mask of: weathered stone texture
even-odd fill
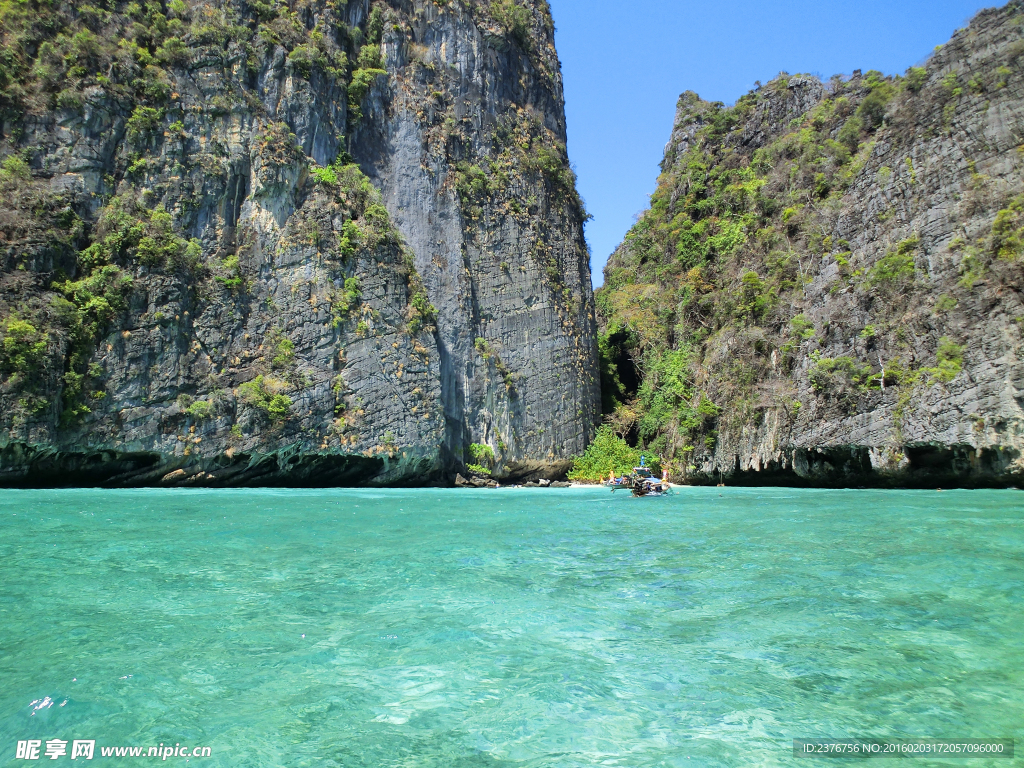
[[[0,286],[0,320],[26,319],[46,334],[47,356],[30,374],[0,374],[0,484],[418,484],[453,477],[472,442],[493,447],[499,476],[553,475],[564,471],[567,457],[582,450],[593,431],[598,405],[594,311],[580,206],[574,192],[557,197],[543,174],[514,169],[504,178],[500,200],[482,197],[471,218],[457,190],[456,163],[488,167],[499,123],[528,112],[537,141],[558,149],[561,172],[568,173],[561,82],[546,2],[530,3],[529,37],[516,41],[488,15],[488,4],[377,3],[385,21],[381,49],[384,69],[361,103],[362,118],[350,115],[344,86],[318,66],[302,73],[282,45],[230,40],[221,47],[188,36],[189,60],[166,69],[170,95],[156,128],[133,141],[127,133],[132,108],[94,84],[76,109],[34,109],[3,129],[2,155],[22,150],[30,159],[31,177],[0,204],[4,260]],[[167,210],[182,244],[193,238],[202,250],[192,265],[148,267],[129,252],[113,260],[133,280],[123,308],[107,323],[82,368],[85,416],[66,419],[73,330],[59,318],[59,282],[86,275],[78,252],[101,237],[104,207],[115,195],[147,212]],[[307,29],[324,31],[355,59],[373,5],[368,0],[339,5],[311,3],[303,13]],[[353,175],[339,186],[317,180],[310,170],[330,166],[345,149],[380,192],[363,190]],[[53,239],[61,209],[81,219],[77,229]],[[421,283],[437,315],[423,314],[416,293]],[[346,280],[357,280],[358,300],[346,311]],[[276,394],[291,399],[285,416],[267,406]],[[351,222],[363,233],[350,249],[345,243]],[[511,201],[529,217],[499,213]],[[193,4],[194,14],[221,7]]]
[[[1021,358],[1024,309],[1021,259],[994,256],[992,232],[997,213],[1024,191],[1024,89],[1020,3],[982,12],[925,63],[925,77],[913,88],[897,83],[882,125],[870,135],[870,153],[841,197],[809,194],[801,202],[820,228],[816,252],[797,237],[776,247],[797,254],[802,292],[785,298],[777,329],[754,327],[717,330],[707,344],[695,380],[723,410],[713,450],[698,446],[681,471],[692,482],[800,483],[850,485],[1019,485],[1024,474],[1024,363]],[[811,124],[814,108],[841,94],[850,101],[849,115],[868,91],[859,71],[851,79],[824,84],[809,76],[782,77],[750,94],[754,107],[714,148],[716,158],[746,157]],[[922,375],[914,385],[892,381],[885,387],[824,391],[813,386],[809,375],[818,359],[852,359],[878,375],[886,363],[897,360],[915,370],[935,366],[936,348],[945,337],[963,346],[962,368],[949,382]],[[692,94],[683,95],[663,166],[667,177],[677,171],[715,109]],[[738,403],[719,377],[737,351],[757,343],[775,351],[768,362],[749,354],[768,371]],[[880,260],[908,239],[914,239],[914,281],[894,289],[865,279]],[[810,320],[817,334],[794,349],[792,367],[785,367],[777,348],[790,337],[787,319],[800,313]],[[637,262],[628,239],[609,263],[609,271]],[[744,253],[733,273],[766,272],[766,263]],[[687,192],[680,184],[670,204]]]

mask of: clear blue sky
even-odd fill
[[[563,69],[568,129],[568,153],[579,177],[579,189],[594,219],[586,225],[595,285],[603,283],[602,267],[653,191],[663,150],[671,130],[676,100],[684,90],[693,90],[706,99],[733,103],[759,80],[766,82],[781,71],[817,74],[823,79],[860,68],[900,74],[923,59],[980,9],[992,5],[971,0],[785,0],[729,0],[690,2],[659,0],[550,0],[556,27],[556,42]]]

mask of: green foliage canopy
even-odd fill
[[[613,472],[618,476],[627,473],[639,465],[641,453],[639,449],[631,447],[620,437],[616,434],[610,425],[602,425],[598,430],[593,441],[584,453],[573,460],[573,466],[567,477],[573,480],[588,481],[599,481],[606,478]]]

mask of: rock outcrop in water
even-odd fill
[[[894,78],[870,72],[823,83],[813,77],[784,75],[744,96],[731,109],[683,94],[651,206],[610,259],[598,298],[606,408],[618,430],[667,457],[675,475],[691,482],[793,483],[827,485],[1019,485],[1024,468],[1024,364],[1021,359],[1024,304],[1024,43],[1020,2],[999,10],[984,11],[920,67]]]
[[[451,476],[466,463],[486,456],[498,477],[557,476],[590,439],[599,405],[593,301],[582,224],[585,216],[567,160],[560,74],[547,2],[304,0],[294,3],[180,0],[79,5],[28,0],[2,9],[0,225],[0,484],[415,484]]]

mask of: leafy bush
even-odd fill
[[[85,342],[91,343],[97,340],[110,322],[126,307],[126,300],[133,283],[132,278],[115,265],[106,265],[77,281],[69,280],[53,284],[52,288],[67,300],[67,305],[56,305],[64,321],[71,329],[73,334],[80,337]]]
[[[205,420],[213,416],[214,408],[214,403],[207,400],[194,400],[191,396],[185,395],[179,395],[177,402],[182,411],[185,415],[198,421]]]
[[[380,203],[375,202],[368,205],[364,211],[363,216],[364,222],[370,226],[376,234],[381,235],[389,233],[390,229],[390,218],[386,208]]]
[[[792,318],[790,322],[791,333],[796,338],[803,340],[813,339],[816,334],[815,328],[813,323],[805,314],[801,313]]]
[[[213,413],[213,404],[205,400],[197,400],[188,407],[185,412],[187,415],[198,420],[204,420],[210,418]]]
[[[413,337],[423,329],[434,325],[437,318],[437,310],[430,301],[424,285],[414,263],[414,254],[407,248],[402,255],[406,272],[406,278],[408,293],[408,303],[406,313],[407,332]]]
[[[38,330],[31,323],[16,317],[9,317],[3,327],[3,338],[1,348],[0,369],[8,373],[31,374],[36,372],[44,361],[48,340],[48,334]]]
[[[864,128],[864,122],[859,116],[855,115],[849,118],[844,124],[837,135],[837,141],[848,149],[851,153],[856,152],[860,142],[860,138]]]
[[[368,44],[361,47],[357,57],[357,68],[367,70],[383,70],[384,64],[379,42],[376,44]]]
[[[314,65],[322,69],[326,68],[328,63],[326,56],[316,46],[309,44],[299,44],[288,55],[288,60],[292,65],[294,70],[304,78],[308,80],[312,72]]]
[[[148,137],[159,125],[163,118],[163,109],[141,106],[136,106],[126,125],[126,135],[129,142],[136,143]]]
[[[339,201],[346,205],[350,218],[343,222],[336,249],[343,259],[350,259],[362,245],[373,248],[383,239],[396,239],[388,212],[381,202],[380,194],[361,170],[345,152],[331,166],[310,169],[318,184],[331,190]],[[360,226],[355,219],[363,219],[364,225]]]
[[[384,26],[384,14],[380,5],[374,4],[371,10],[367,21],[366,30],[366,36],[369,43],[379,46],[381,44]]]
[[[871,366],[857,363],[852,357],[842,356],[835,358],[826,358],[818,356],[812,356],[814,363],[808,374],[809,380],[813,389],[820,393],[840,390],[847,386],[853,385],[858,387],[866,385],[870,378],[872,371]]]
[[[335,169],[331,166],[325,167],[314,167],[309,170],[314,178],[321,184],[334,186],[338,184],[338,178]]]
[[[249,5],[261,22],[267,23],[272,21],[278,17],[280,7],[276,0],[250,0]]]
[[[1024,257],[1024,194],[1014,198],[1008,203],[1007,207],[998,211],[992,226],[990,237],[990,248],[993,254],[999,258],[1011,261],[1016,261]]]
[[[962,93],[962,87],[960,86],[957,73],[951,71],[944,76],[941,82],[944,93],[947,99],[959,97]]]
[[[206,5],[198,12],[192,14],[192,22],[188,31],[193,43],[216,46],[224,49],[231,40],[251,40],[251,32],[249,28],[235,23],[236,18],[230,7],[213,7]]]
[[[134,258],[144,265],[153,268],[163,268],[169,265],[193,270],[198,267],[201,259],[201,247],[197,239],[186,240],[173,230],[173,217],[161,208],[150,210],[142,206],[135,200],[125,197],[114,197],[104,208],[100,216],[97,228],[98,239],[79,254],[79,262],[87,270],[104,265],[121,258]]]
[[[915,235],[898,243],[895,249],[876,262],[866,273],[866,279],[869,284],[876,285],[901,283],[913,279],[916,273],[914,255],[920,243],[918,236]]]
[[[30,167],[23,157],[18,154],[12,154],[5,158],[0,166],[0,188],[5,189],[12,189],[20,183],[29,180],[31,177]]]
[[[513,0],[494,0],[490,5],[491,15],[505,30],[508,35],[517,42],[525,50],[529,50],[531,41],[530,36],[530,25],[531,17],[528,9],[518,4]]]
[[[872,129],[879,127],[883,122],[887,104],[895,94],[896,90],[895,86],[884,78],[880,72],[872,70],[865,75],[864,81],[870,89],[870,93],[865,97],[857,109],[856,114],[863,122],[867,128]]]
[[[906,72],[904,83],[906,89],[914,93],[919,92],[927,80],[928,74],[926,68],[916,67],[911,67]]]
[[[736,309],[738,316],[749,316],[756,319],[762,317],[767,311],[773,307],[777,299],[777,291],[758,276],[757,272],[749,271],[741,277],[741,286],[738,296],[739,302]]]
[[[641,453],[639,449],[630,447],[622,438],[616,435],[612,427],[608,425],[602,425],[597,431],[594,440],[582,455],[573,459],[573,466],[567,477],[573,480],[598,481],[608,477],[613,471],[616,475],[627,473],[639,465]]]
[[[220,263],[220,269],[226,272],[226,275],[215,275],[214,279],[226,287],[233,290],[239,287],[243,284],[244,280],[241,273],[239,258],[236,254],[230,254],[222,259]]]
[[[489,446],[482,444],[473,443],[469,447],[468,451],[470,459],[474,465],[485,467],[487,472],[493,467],[495,460],[493,449]]]
[[[270,341],[272,346],[271,355],[271,367],[275,369],[282,369],[290,367],[294,362],[295,353],[294,350],[295,346],[293,342],[279,331],[275,331],[271,335]]]
[[[812,339],[816,336],[816,330],[812,321],[804,314],[802,313],[797,315],[790,320],[790,339],[780,346],[780,350],[783,354],[787,354],[791,353],[799,347],[802,342]]]
[[[333,319],[333,323],[336,327],[346,320],[354,308],[358,306],[361,300],[361,290],[358,279],[354,276],[348,278],[344,281],[343,288],[333,292],[331,299],[331,307]]]
[[[974,246],[968,246],[960,260],[959,271],[961,275],[960,284],[963,288],[970,290],[975,284],[979,280],[983,277],[986,271],[986,264],[978,248]]]
[[[349,162],[347,156],[328,167],[310,169],[318,184],[330,190],[338,201],[346,207],[349,217],[342,223],[340,233],[336,234],[335,246],[331,250],[346,262],[354,257],[360,248],[374,249],[383,242],[398,243],[400,239],[380,198],[380,194],[356,164]]]
[[[937,351],[937,366],[924,370],[930,374],[930,383],[938,382],[949,383],[961,372],[965,347],[958,344],[949,337],[941,337]]]
[[[465,161],[460,161],[456,166],[456,179],[455,188],[463,205],[468,205],[478,201],[486,199],[491,196],[492,190],[489,177],[479,166],[471,164]]]
[[[387,72],[382,68],[361,68],[353,71],[348,87],[348,104],[350,124],[356,124],[362,119],[362,102],[373,84],[382,76],[387,77]]]
[[[183,66],[189,64],[192,59],[192,55],[191,50],[188,46],[182,39],[175,37],[171,37],[164,41],[162,45],[157,49],[154,55],[155,59],[161,64],[165,66]]]
[[[582,202],[577,199],[575,186],[576,178],[568,162],[564,146],[560,143],[553,146],[541,143],[533,147],[525,159],[524,166],[528,171],[539,172],[545,179],[556,195],[571,199],[582,208]]]
[[[164,267],[168,262],[177,263],[193,268],[197,267],[201,251],[198,241],[188,242],[173,232],[173,220],[170,214],[160,208],[149,214],[149,224],[144,235],[140,238],[136,247],[136,257],[142,265],[159,268]]]
[[[474,341],[474,347],[485,361],[489,360],[493,354],[493,351],[490,345],[486,339],[482,337],[476,337]]]
[[[348,220],[343,223],[341,235],[338,239],[338,252],[343,260],[347,260],[354,256],[358,248],[363,242],[363,234],[361,229],[355,221]]]
[[[107,264],[86,273],[81,279],[53,283],[50,288],[59,295],[52,302],[60,322],[68,331],[67,365],[69,369],[64,373],[63,406],[61,422],[64,426],[91,411],[82,401],[88,379],[96,375],[88,362],[95,345],[118,315],[127,305],[127,298],[132,289],[133,279],[117,266]]]
[[[273,421],[282,421],[288,416],[292,403],[291,397],[281,394],[274,394],[268,390],[267,380],[262,374],[253,379],[238,386],[238,393],[240,401],[261,411]]]
[[[408,320],[408,332],[412,335],[416,334],[423,328],[431,325],[437,320],[437,310],[429,300],[428,296],[421,282],[417,280],[410,295],[409,306],[411,310],[411,316]]]

